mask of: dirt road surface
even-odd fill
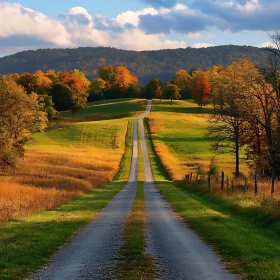
[[[139,117],[141,143],[142,147],[145,171],[145,181],[144,185],[146,206],[148,222],[147,237],[148,244],[147,252],[157,259],[162,273],[162,279],[177,280],[198,280],[202,279],[225,280],[237,279],[234,275],[227,272],[221,262],[211,249],[198,238],[178,216],[160,194],[154,183],[144,132],[143,119],[150,111],[152,102],[148,101],[147,110]],[[46,280],[115,279],[114,270],[118,249],[121,243],[121,235],[125,221],[129,213],[136,194],[138,171],[138,119],[135,119],[133,133],[133,152],[129,180],[124,189],[102,210],[98,216],[75,237],[62,247],[45,267],[28,280]]]
[[[147,149],[144,131],[143,119],[149,112],[151,108],[151,101],[149,101],[146,112],[139,118],[140,128],[140,136],[145,168],[145,181],[144,186],[146,207],[148,222],[148,232],[147,230],[148,244],[147,253],[153,255],[158,261],[163,275],[162,279],[179,280],[197,280],[204,279],[223,280],[236,279],[235,276],[226,271],[220,261],[210,248],[203,243],[185,224],[172,209],[161,195],[155,185],[154,181]]]
[[[51,260],[48,265],[36,274],[29,278],[31,280],[54,280],[103,279],[113,279],[112,272],[117,254],[118,249],[121,243],[121,235],[125,221],[129,213],[136,194],[138,170],[138,129],[137,120],[135,118],[133,132],[133,152],[129,180],[127,184],[123,190],[115,196],[113,200],[107,205],[91,223],[74,238],[69,243],[64,245]]]

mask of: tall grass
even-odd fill
[[[209,166],[211,158],[215,155],[212,150],[213,140],[206,136],[208,130],[209,124],[207,120],[209,119],[209,114],[212,110],[210,106],[204,108],[200,108],[191,101],[174,101],[174,105],[170,105],[169,101],[154,101],[152,112],[148,119],[149,126],[153,141],[154,147],[165,169],[173,180],[181,180],[189,172],[196,172],[198,166],[202,166],[205,170]],[[216,156],[217,163],[222,167],[224,172],[233,172],[234,164],[234,156],[230,154],[223,154]],[[248,168],[245,162],[245,154],[241,151],[241,167],[244,173],[248,173]]]
[[[11,171],[7,176],[0,176],[0,221],[6,221],[44,211],[65,203],[71,200],[75,197],[112,181],[118,170],[124,152],[126,131],[129,118],[115,119],[120,117],[119,113],[123,110],[122,116],[128,116],[133,115],[144,106],[143,100],[125,100],[104,101],[90,104],[88,111],[79,113],[77,117],[69,118],[66,125],[63,118],[44,133],[36,133],[32,145],[27,147],[25,158],[20,164],[15,173]],[[96,114],[102,119],[106,113],[110,114],[110,120],[83,122],[88,119],[92,119],[91,114]],[[61,114],[66,117],[68,112]],[[79,123],[78,118],[84,121]]]
[[[155,101],[153,104],[153,110],[148,119],[148,123],[152,138],[154,149],[161,163],[171,179],[175,181],[183,182],[187,187],[193,191],[202,190],[200,194],[208,192],[208,182],[195,181],[199,167],[203,178],[207,181],[207,175],[211,158],[216,155],[211,150],[212,139],[207,138],[208,116],[206,113],[210,113],[211,108],[205,108],[201,110],[192,102],[186,101],[177,101],[171,106],[166,100],[161,103]],[[254,190],[254,176],[252,176],[246,162],[245,154],[242,150],[241,155],[241,167],[242,175],[239,179],[234,177],[234,172],[235,160],[233,156],[224,154],[216,156],[217,163],[220,170],[218,177],[211,176],[211,191],[214,196],[224,199],[241,209],[253,211],[260,211],[274,220],[280,218],[280,181],[275,180],[275,193],[271,197],[271,179],[259,178],[258,185],[258,193],[255,197]],[[185,175],[193,172],[193,181],[191,185],[184,180]],[[225,172],[225,180],[224,189],[221,191],[221,171]],[[199,173],[198,179],[202,179]]]

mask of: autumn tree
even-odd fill
[[[192,78],[189,73],[185,70],[183,69],[181,69],[177,71],[175,76],[171,82],[171,83],[176,85],[180,88],[180,92],[181,96],[185,99],[187,98],[191,98],[192,86]]]
[[[222,108],[224,103],[223,98],[224,89],[223,88],[224,83],[223,79],[225,78],[225,74],[224,76],[223,73],[225,70],[223,66],[219,65],[216,65],[212,67],[207,69],[206,70],[205,72],[208,78],[209,84],[210,82],[211,94],[211,102],[214,106],[215,109],[218,102]]]
[[[86,76],[84,72],[77,69],[75,69],[71,71],[70,72],[71,75],[76,77],[82,81],[85,88],[88,89],[89,85],[90,85],[90,81],[86,78]]]
[[[114,66],[110,65],[106,66],[104,66],[100,68],[98,74],[99,72],[99,78],[105,81],[106,85],[105,90],[111,90],[114,80]]]
[[[47,114],[41,111],[37,93],[27,94],[23,87],[18,85],[10,76],[1,76],[0,79],[0,169],[5,170],[9,167],[15,168],[18,162],[24,155],[24,146],[29,140],[30,133],[34,131],[44,130],[47,125]]]
[[[180,98],[181,96],[179,92],[180,92],[180,88],[177,85],[169,84],[167,85],[163,88],[164,96],[165,98],[170,99],[170,102],[171,106],[173,103],[174,98],[176,100]]]
[[[201,71],[197,71],[194,80],[194,84],[192,94],[193,98],[198,105],[202,108],[202,106],[204,106],[210,103],[211,95],[211,87],[210,82],[206,74],[207,73],[205,73]]]
[[[126,67],[122,66],[117,66],[114,70],[114,85],[113,83],[114,88],[118,93],[118,97],[127,97],[128,87],[129,89],[130,84],[137,84],[138,82],[138,80],[136,76],[129,71]]]
[[[80,79],[66,71],[63,71],[58,74],[58,78],[59,82],[53,84],[51,91],[56,110],[70,110],[73,114],[79,110],[84,110],[87,105],[87,99],[88,95],[86,87],[84,86],[84,82]]]
[[[243,108],[247,105],[246,93],[250,88],[253,80],[250,76],[255,74],[255,65],[246,59],[244,58],[238,62],[234,62],[223,71],[223,83],[220,89],[223,96],[223,103],[219,102],[215,103],[215,113],[210,120],[211,126],[209,135],[213,136],[215,140],[213,147],[217,153],[234,153],[235,157],[235,173],[238,177],[240,173],[240,150],[242,146],[242,136],[244,135],[246,128],[244,125],[246,121]]]

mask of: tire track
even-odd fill
[[[148,242],[147,252],[157,259],[163,276],[161,279],[192,280],[206,279],[221,280],[226,280],[237,279],[234,275],[229,273],[218,258],[211,249],[200,240],[187,226],[172,209],[165,199],[161,195],[155,185],[152,172],[146,144],[144,129],[143,120],[151,109],[152,102],[149,100],[146,112],[139,118],[140,126],[140,136],[143,154],[145,171],[145,181],[144,186],[148,226],[147,234]]]
[[[136,194],[138,171],[138,119],[134,119],[133,128],[133,151],[131,163],[129,180],[124,189],[117,194],[113,199],[97,216],[92,222],[88,224],[85,228],[66,244],[55,254],[47,265],[37,273],[30,277],[29,280],[52,280],[105,279],[113,279],[112,273],[116,262],[117,254],[122,239],[121,236],[125,222],[130,211]]]

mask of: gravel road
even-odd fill
[[[133,132],[133,155],[131,165],[129,181],[123,190],[115,196],[113,200],[108,204],[90,224],[68,243],[63,246],[51,260],[48,265],[36,274],[29,278],[31,280],[53,280],[104,279],[112,279],[111,274],[117,256],[117,252],[121,242],[121,235],[125,221],[129,213],[136,194],[138,170],[138,129],[137,120],[135,118]]]
[[[236,277],[225,270],[224,266],[210,248],[201,241],[185,224],[172,209],[161,195],[155,186],[146,144],[144,132],[143,119],[150,111],[152,101],[148,101],[147,110],[139,117],[140,129],[140,134],[145,170],[145,181],[144,186],[148,225],[147,233],[148,245],[147,252],[157,259],[163,275],[161,279],[180,280],[198,280],[202,279],[225,280],[236,279]],[[116,261],[118,248],[121,244],[121,235],[125,221],[129,213],[136,194],[138,171],[138,119],[135,119],[133,133],[133,154],[129,180],[124,189],[100,212],[98,216],[75,237],[62,247],[45,267],[27,280],[45,280],[114,279],[113,270]]]
[[[158,260],[163,277],[160,279],[181,280],[197,280],[204,279],[223,280],[236,279],[235,276],[226,271],[224,267],[218,258],[209,247],[202,242],[185,224],[172,209],[156,188],[154,182],[144,134],[143,118],[148,114],[151,108],[151,101],[149,101],[146,112],[139,118],[140,128],[140,136],[143,154],[145,170],[145,182],[144,186],[148,226],[147,234],[148,240],[148,244],[147,253],[151,254]]]

